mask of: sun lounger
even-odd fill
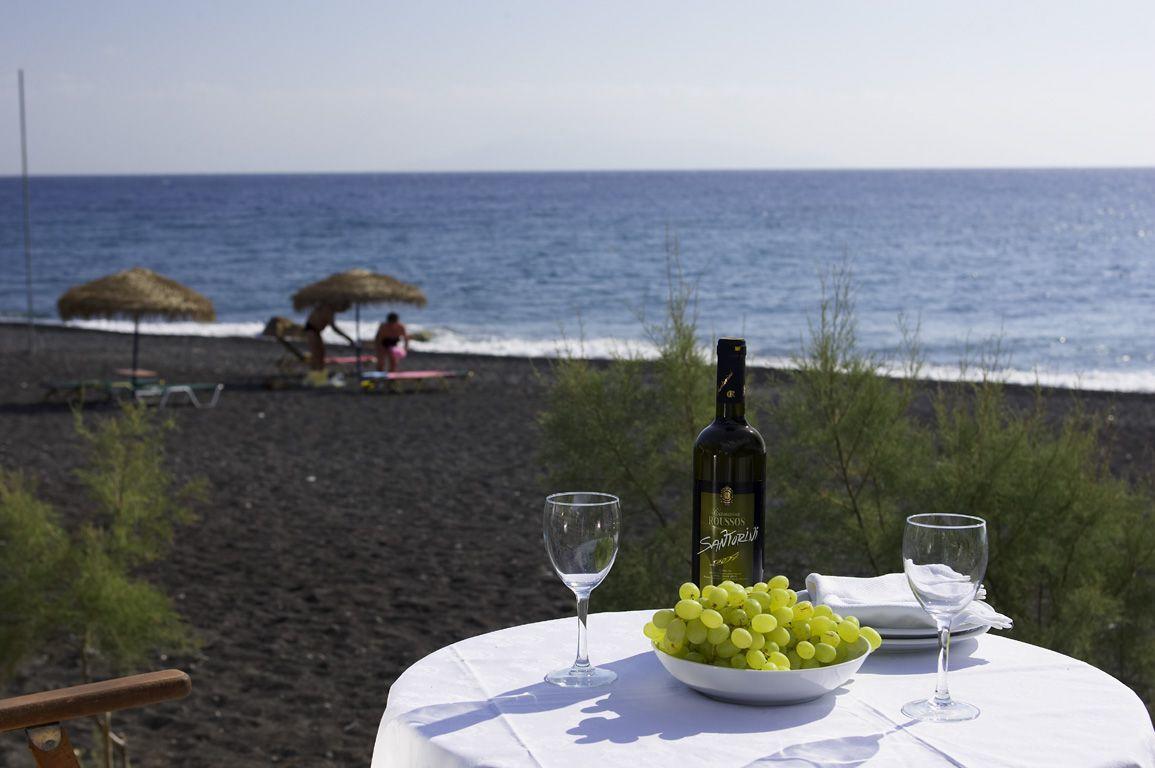
[[[410,370],[405,371],[385,372],[372,371],[362,373],[362,389],[366,391],[373,391],[400,390],[402,385],[407,384],[421,390],[430,384],[439,384],[446,388],[451,380],[470,378],[473,374],[472,371],[455,370],[451,371],[439,370]]]
[[[178,395],[186,398],[188,403],[198,409],[215,407],[225,384],[219,383],[193,383],[191,384],[157,384],[146,387],[138,387],[135,392],[135,396],[138,401],[157,404],[160,409],[167,406],[171,398]],[[206,397],[206,393],[211,393],[211,397],[206,401],[202,402],[202,398]],[[201,393],[199,398],[197,392]]]
[[[131,397],[133,390],[133,382],[129,379],[120,380],[96,379],[64,380],[43,382],[42,385],[46,391],[43,398],[45,402],[57,399],[66,402],[77,400],[85,401],[90,394],[109,400]],[[149,378],[137,378],[136,387],[156,386],[160,380],[155,377]]]

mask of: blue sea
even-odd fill
[[[430,299],[426,309],[399,307],[403,321],[434,333],[425,349],[511,355],[554,354],[565,341],[593,357],[648,348],[642,320],[659,320],[667,289],[669,243],[675,242],[686,278],[696,285],[701,336],[744,334],[756,360],[782,365],[796,352],[819,307],[822,274],[844,263],[854,272],[859,338],[864,349],[890,356],[899,345],[899,316],[918,326],[928,376],[953,377],[960,360],[998,339],[1008,380],[1155,392],[1155,169],[1140,170],[1056,170],[277,175],[32,178],[34,311],[47,323],[55,318],[55,300],[68,286],[135,265],[146,266],[198,289],[216,303],[218,324],[147,325],[157,332],[254,335],[272,315],[294,316],[288,299],[296,289],[336,271],[363,266],[420,285]],[[2,178],[0,190],[0,316],[23,317],[25,306],[19,179]],[[386,308],[366,310],[362,331],[369,334]],[[124,331],[127,323],[89,324]]]

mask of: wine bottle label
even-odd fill
[[[743,586],[755,583],[755,562],[762,548],[762,532],[759,527],[764,496],[764,482],[732,484],[698,480],[695,484],[701,537],[695,544],[696,550],[698,582],[700,586],[731,580]]]

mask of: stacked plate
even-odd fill
[[[879,649],[879,653],[925,650],[935,650],[938,646],[937,633],[931,628],[890,628],[875,627],[883,639],[883,644]],[[979,636],[989,631],[989,625],[984,624],[972,625],[964,625],[951,629],[951,644]]]
[[[938,646],[937,632],[931,627],[919,628],[888,628],[872,625],[884,640],[877,653],[935,650]],[[990,627],[985,624],[963,624],[951,630],[951,639],[952,643],[974,638],[986,633]],[[809,600],[809,593],[803,589],[799,594],[799,600]]]

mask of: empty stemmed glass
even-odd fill
[[[552,672],[545,676],[545,681],[564,687],[594,687],[611,683],[618,677],[613,671],[590,666],[587,653],[587,614],[590,594],[603,580],[612,566],[618,552],[621,521],[620,502],[617,497],[603,493],[580,492],[552,494],[546,499],[543,515],[543,533],[545,545],[554,569],[562,581],[576,595],[579,624],[577,655],[571,667]]]
[[[939,642],[937,685],[933,697],[909,702],[902,707],[902,712],[909,717],[922,721],[943,722],[972,720],[980,714],[977,706],[951,699],[947,683],[951,622],[976,596],[987,566],[988,547],[986,522],[980,517],[956,514],[919,514],[908,517],[903,540],[904,571],[915,597],[936,623]]]

